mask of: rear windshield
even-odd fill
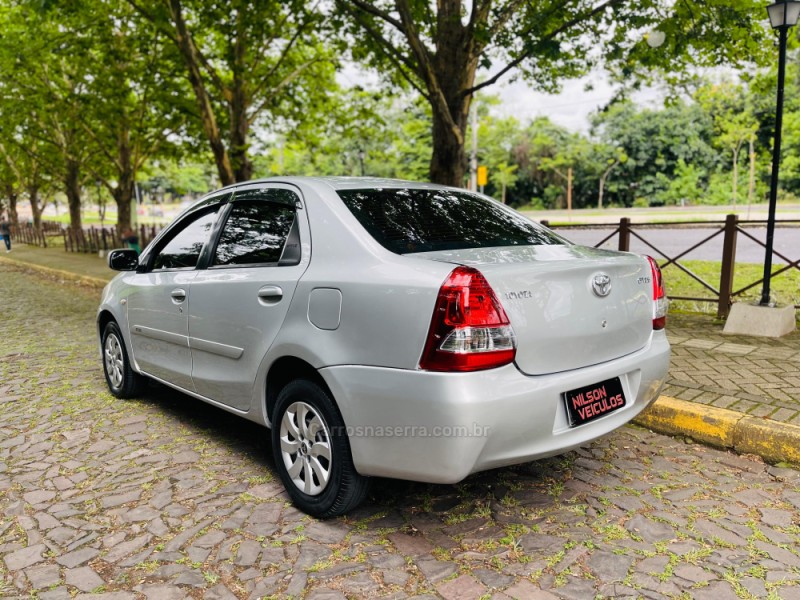
[[[363,190],[339,190],[338,194],[363,227],[382,245],[390,251],[400,254],[473,248],[530,245],[554,245],[568,243],[560,237],[490,200],[464,192],[448,190],[409,189],[388,188]]]

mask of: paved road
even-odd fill
[[[678,255],[719,230],[719,229],[687,227],[685,228],[668,228],[636,229],[637,233],[663,253],[671,257]],[[774,248],[793,261],[800,259],[800,228],[790,228],[776,228]],[[555,228],[560,234],[576,243],[592,246],[597,244],[611,233],[613,229],[595,229]],[[737,261],[764,264],[765,248],[739,233],[736,256]],[[721,233],[683,258],[689,260],[710,260],[721,261],[723,238]],[[660,259],[661,254],[634,236],[631,236],[631,250],[638,253],[649,254]],[[747,232],[763,242],[766,237],[766,230],[762,228],[747,228]],[[618,238],[615,236],[605,243],[602,247],[614,249],[618,248]],[[773,264],[783,264],[787,262],[774,255]]]
[[[93,314],[97,295],[61,286],[0,266],[0,598],[132,600],[217,599],[302,596],[310,600],[374,597],[565,599],[608,598],[800,598],[800,473],[628,427],[583,449],[556,458],[474,476],[456,486],[437,486],[376,479],[366,505],[346,518],[321,523],[292,509],[276,477],[263,429],[166,389],[153,387],[141,400],[122,402],[105,393],[94,343]]]

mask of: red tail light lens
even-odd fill
[[[453,270],[441,287],[436,302],[426,343],[419,368],[435,371],[472,371],[497,367],[513,362],[516,351],[516,340],[508,319],[494,292],[482,273],[471,267],[459,267]]]
[[[651,269],[652,274],[653,290],[654,311],[653,316],[653,330],[661,330],[665,328],[668,308],[668,300],[666,296],[661,270],[653,257],[647,256]]]

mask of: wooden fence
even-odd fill
[[[119,234],[114,227],[96,227],[92,226],[76,232],[71,229],[62,229],[65,251],[70,252],[96,253],[100,251],[108,251],[113,249],[126,247],[125,243],[121,241]],[[158,233],[162,227],[141,225],[136,229],[140,248],[144,248]]]
[[[10,227],[11,239],[16,242],[43,247],[48,247],[48,238],[61,235],[62,231],[61,225],[57,223],[46,222],[42,222],[39,229],[34,228],[32,223],[15,226]]]

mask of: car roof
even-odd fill
[[[402,188],[445,189],[446,186],[425,182],[420,182],[398,179],[371,177],[327,176],[276,176],[250,180],[233,184],[220,189],[229,189],[263,183],[287,183],[299,185],[308,184],[323,184],[334,190],[376,188]]]
[[[267,178],[260,178],[241,182],[215,189],[209,192],[190,204],[185,210],[181,211],[180,216],[191,212],[204,203],[209,198],[218,196],[223,191],[232,191],[238,188],[266,183],[288,184],[293,185],[301,189],[305,187],[318,188],[327,188],[335,192],[342,190],[375,189],[405,189],[409,188],[418,189],[441,190],[447,189],[465,192],[463,188],[456,188],[425,182],[416,182],[407,180],[375,177],[327,176],[276,176]]]

